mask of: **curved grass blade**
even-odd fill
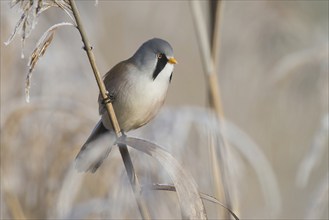
[[[29,69],[28,73],[26,77],[25,92],[26,98],[26,102],[29,102],[30,96],[30,89],[32,73],[38,60],[42,57],[51,43],[54,35],[57,28],[63,26],[74,26],[72,23],[64,22],[53,25],[49,28],[42,36],[37,43],[37,44],[30,57],[30,59],[28,65]]]
[[[281,195],[275,174],[268,160],[260,148],[253,140],[250,136],[233,123],[226,119],[219,122],[215,115],[210,111],[203,108],[195,107],[182,107],[177,111],[189,120],[198,125],[197,127],[202,128],[206,125],[208,127],[218,134],[221,129],[226,129],[222,131],[227,140],[250,164],[258,178],[261,187],[260,188],[264,197],[266,206],[268,210],[268,214],[271,218],[275,218],[281,210]],[[225,158],[230,164],[234,158],[231,159]],[[218,123],[225,123],[225,126],[221,127]],[[199,129],[200,133],[204,131],[206,129]],[[179,125],[182,122],[176,121]]]
[[[130,137],[121,136],[117,141],[117,144],[125,144],[130,146],[149,155],[157,160],[165,169],[174,183],[176,190],[181,209],[183,219],[207,219],[206,214],[202,200],[199,193],[197,189],[197,185],[191,175],[186,172],[174,157],[162,148],[157,145],[141,139]]]
[[[235,220],[239,220],[238,216],[230,209],[215,198],[214,197],[204,193],[200,192],[200,197],[203,199],[208,201],[219,205],[226,209],[234,218]],[[142,190],[146,189],[145,190],[149,189],[154,190],[173,191],[176,191],[176,189],[174,185],[168,184],[152,184],[150,185],[145,185],[142,189]]]

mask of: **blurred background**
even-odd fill
[[[229,174],[226,180],[229,184],[233,210],[243,219],[328,219],[328,13],[328,1],[226,1],[222,2],[218,78],[227,127],[230,156],[222,157]],[[73,27],[63,27],[57,30],[52,43],[38,63],[32,77],[30,104],[26,103],[24,91],[28,59],[39,38],[53,24],[70,20],[60,8],[51,8],[38,17],[38,22],[26,42],[23,51],[25,58],[21,60],[21,40],[18,34],[7,47],[3,43],[10,37],[21,14],[17,7],[10,9],[10,1],[1,1],[1,201],[1,219],[66,218],[88,219],[93,218],[140,218],[118,150],[114,149],[107,160],[95,174],[79,174],[70,168],[77,153],[99,118],[97,100],[98,90],[78,32]],[[159,36],[172,44],[177,62],[165,106],[157,118],[146,126],[129,134],[156,142],[170,152],[194,178],[200,191],[214,196],[214,184],[209,157],[209,131],[216,134],[217,130],[210,125],[206,81],[190,3],[186,1],[99,1],[95,7],[95,1],[76,1],[93,48],[99,69],[104,74],[119,61],[129,58],[144,41]],[[145,196],[150,207],[152,218],[178,218],[177,198],[173,192],[147,192]],[[170,180],[161,166],[151,158],[130,149],[140,182],[168,183]],[[216,205],[205,201],[208,218],[218,218],[218,212],[225,212]],[[202,0],[201,5],[205,21],[209,20],[210,3]]]

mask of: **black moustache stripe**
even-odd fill
[[[157,59],[157,62],[156,67],[154,71],[152,77],[154,81],[156,78],[159,74],[164,68],[168,61],[167,57],[164,55],[162,55],[160,59]]]

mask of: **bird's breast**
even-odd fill
[[[118,120],[121,127],[124,131],[128,131],[139,127],[144,125],[154,118],[159,111],[163,104],[167,93],[169,82],[169,78],[166,80],[159,80],[161,79],[154,80],[145,75],[134,78],[133,77],[128,81],[133,82],[124,90],[126,91],[121,91],[121,97],[114,105],[115,110],[117,113]]]

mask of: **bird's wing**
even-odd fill
[[[117,95],[126,85],[127,84],[127,80],[125,80],[126,76],[131,68],[133,68],[133,65],[128,62],[128,60],[120,62],[116,65],[105,74],[104,79],[104,83],[108,92],[114,103]],[[99,107],[99,114],[101,115],[106,111],[103,99],[100,94],[98,99]]]

